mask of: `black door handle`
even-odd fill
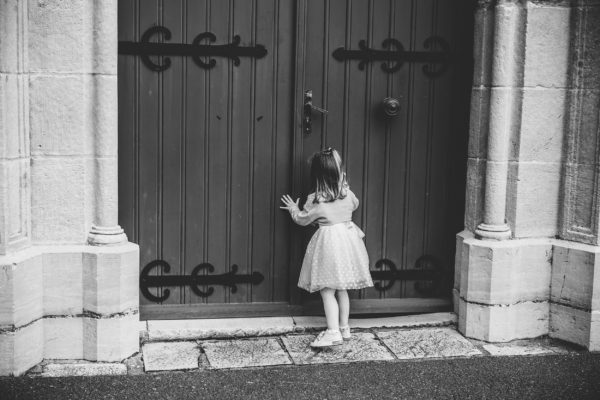
[[[312,111],[314,110],[327,115],[328,111],[319,107],[312,105],[312,90],[305,90],[304,94],[303,117],[303,129],[306,135],[312,133]]]

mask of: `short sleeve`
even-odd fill
[[[352,202],[353,206],[353,211],[357,209],[359,205],[359,201],[358,199],[352,191],[348,188],[348,194]]]

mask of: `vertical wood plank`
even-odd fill
[[[252,166],[253,160],[252,148],[255,134],[253,113],[254,109],[254,59],[242,59],[239,66],[232,68],[232,76],[230,122],[231,126],[230,161],[231,159],[230,214],[230,264],[236,264],[240,274],[248,274],[251,270],[249,252],[252,239],[249,230],[252,219],[251,211],[252,203],[251,195],[253,182]],[[231,33],[240,35],[242,39],[242,45],[250,46],[254,44],[254,18],[255,0],[233,1],[233,17]],[[230,294],[229,302],[243,302],[251,300],[251,292],[246,284],[239,284],[236,292]]]
[[[230,237],[228,233],[230,201],[228,190],[230,186],[230,155],[229,151],[231,122],[230,118],[231,62],[224,59],[217,58],[218,67],[211,69],[209,81],[210,95],[208,101],[209,106],[208,145],[208,224],[208,243],[207,256],[208,262],[215,266],[214,274],[220,274],[228,272],[230,267],[229,262]],[[230,6],[231,0],[210,0],[210,31],[215,34],[219,43],[227,43],[231,40],[230,31]],[[216,303],[227,302],[229,290],[219,285],[215,285],[213,294],[207,298],[207,303]]]
[[[415,68],[412,64],[405,64],[401,69],[393,74],[388,85],[388,95],[399,100],[401,107],[400,116],[387,120],[386,171],[387,176],[386,189],[385,218],[386,222],[384,237],[385,248],[382,256],[394,262],[398,268],[407,268],[403,259],[405,239],[410,235],[405,236],[405,211],[406,173],[407,169],[406,162],[408,156],[407,141],[409,133],[407,127],[408,115],[411,105],[409,101],[410,93],[409,83]],[[393,37],[400,41],[407,49],[411,44],[413,21],[412,14],[414,1],[410,0],[391,0],[393,20],[390,29]],[[402,282],[396,282],[385,294],[386,298],[398,298],[403,296],[403,286]]]
[[[171,61],[171,67],[161,72],[162,82],[162,105],[161,109],[162,117],[160,146],[162,151],[162,168],[160,172],[161,190],[160,196],[161,200],[161,249],[162,257],[171,267],[170,275],[179,275],[184,274],[185,270],[181,256],[181,228],[185,222],[182,218],[182,197],[185,187],[182,182],[183,177],[181,167],[181,162],[185,161],[184,150],[183,106],[182,97],[185,93],[185,81],[183,71],[183,57],[172,56]],[[182,30],[183,6],[182,0],[162,0],[162,14],[163,26],[169,28],[172,36],[170,42],[181,43],[185,40]],[[170,297],[163,302],[166,304],[177,304],[184,302],[182,288],[178,287],[170,287]]]
[[[137,197],[136,193],[137,171],[136,165],[137,157],[136,135],[137,131],[137,58],[132,56],[120,55],[118,59],[118,94],[119,102],[118,127],[120,133],[118,137],[119,157],[119,223],[123,228],[130,241],[137,242],[137,235],[135,215]],[[118,35],[120,41],[135,41],[137,37],[137,9],[135,0],[125,0],[119,4],[118,22],[120,27]]]
[[[295,267],[292,261],[293,248],[290,239],[290,221],[287,212],[279,210],[280,196],[285,193],[291,193],[293,184],[292,162],[296,159],[293,152],[295,127],[294,118],[298,111],[294,106],[295,86],[294,75],[295,59],[294,61],[295,47],[294,37],[296,26],[296,0],[272,0],[276,11],[275,17],[277,33],[277,37],[273,41],[277,56],[275,62],[275,73],[272,78],[274,89],[273,114],[271,134],[273,141],[273,154],[271,158],[271,175],[274,182],[273,205],[271,210],[274,223],[270,241],[273,245],[271,260],[272,282],[272,301],[289,301],[293,303],[294,299],[290,287],[290,270]],[[295,296],[299,291],[294,284],[293,291]],[[259,196],[258,191],[254,196]]]
[[[363,173],[365,161],[364,142],[365,133],[364,116],[367,108],[368,74],[359,69],[356,61],[345,62],[346,66],[347,106],[346,159],[347,175],[350,187],[359,199],[360,203],[358,210],[353,214],[354,221],[364,229],[366,222],[365,214],[366,208],[365,183],[363,179]],[[369,36],[369,0],[352,0],[348,5],[346,16],[349,22],[346,31],[346,39],[345,48],[356,49],[360,40],[367,40]],[[350,291],[350,298],[360,298],[363,291]],[[374,255],[368,254],[372,265]]]
[[[206,232],[208,201],[207,203],[208,189],[207,183],[208,165],[208,89],[210,72],[199,67],[188,57],[186,61],[187,86],[185,107],[186,111],[186,143],[185,147],[186,159],[185,171],[186,185],[185,191],[186,195],[185,247],[186,275],[190,275],[194,268],[201,263],[208,262],[207,253],[207,246],[208,236]],[[199,34],[208,30],[208,0],[188,1],[186,20],[186,36],[190,42]],[[206,300],[196,295],[187,286],[186,291],[186,302],[190,304],[202,303]]]
[[[159,76],[144,66],[139,67],[139,162],[139,210],[140,228],[139,233],[140,255],[140,263],[141,269],[148,263],[160,257],[159,251],[160,245],[160,235],[158,221],[160,217],[159,202],[160,190],[158,178],[161,167],[159,157],[160,114],[159,101]],[[159,22],[158,5],[158,0],[154,1],[139,1],[139,25],[138,40],[143,32],[150,27]],[[141,304],[151,304],[153,303],[142,296],[140,300]],[[157,289],[151,289],[151,293],[156,295],[161,292]]]

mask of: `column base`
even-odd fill
[[[88,244],[91,245],[96,246],[117,245],[127,243],[128,239],[122,228],[118,225],[111,227],[105,227],[92,225],[91,231],[88,236]]]
[[[507,224],[495,225],[482,223],[478,225],[478,226],[475,232],[475,238],[482,240],[505,240],[511,238],[511,230]]]

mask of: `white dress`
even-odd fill
[[[319,228],[312,237],[307,247],[303,261],[299,279],[298,286],[312,293],[324,288],[341,289],[359,289],[373,286],[369,268],[369,260],[365,245],[363,241],[364,233],[351,221],[352,213],[358,206],[358,199],[348,188],[346,197],[332,202],[325,202],[313,203],[314,193],[309,195],[302,211],[296,208],[290,210],[291,217],[298,225],[307,225],[314,222],[319,223]]]

